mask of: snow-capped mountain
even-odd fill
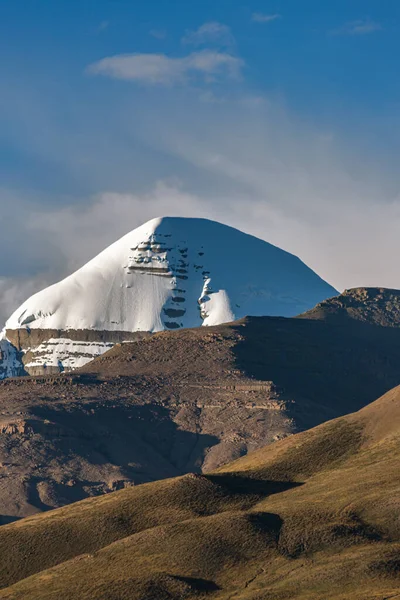
[[[166,217],[151,220],[123,237],[70,276],[32,296],[18,308],[6,323],[5,336],[20,351],[29,351],[24,363],[29,373],[45,367],[60,369],[79,366],[108,349],[114,342],[131,339],[135,332],[151,332],[204,325],[214,325],[250,315],[293,316],[312,308],[317,303],[336,294],[335,290],[296,257],[264,241],[235,229],[210,220]]]

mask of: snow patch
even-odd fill
[[[56,367],[61,370],[73,370],[83,366],[95,358],[101,355],[114,346],[114,343],[94,342],[86,342],[76,341],[65,338],[51,338],[30,351],[30,360],[25,365],[27,370],[39,367],[47,368],[48,367]]]
[[[202,310],[206,315],[203,322],[203,325],[210,326],[232,321],[235,319],[235,314],[231,309],[229,297],[226,290],[220,290],[217,292],[210,294],[209,299],[204,302]]]

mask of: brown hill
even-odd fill
[[[400,596],[400,416],[400,386],[359,412],[324,424],[312,430],[296,435],[248,455],[213,474],[185,476],[135,487],[28,518],[0,528],[0,598],[16,600],[125,599],[136,600],[174,600],[202,598],[257,600],[328,600],[375,600],[394,599]]]
[[[400,327],[400,290],[381,288],[354,288],[345,291],[341,294],[323,301],[314,308],[300,316],[301,318],[327,320],[332,321],[348,321],[353,320],[388,327]]]
[[[337,416],[357,410],[400,382],[400,330],[357,322],[353,327],[318,320],[271,318],[248,318],[232,324],[156,334],[147,339],[117,346],[79,372],[48,377],[10,379],[0,382],[0,513],[3,522],[131,485],[192,472],[208,472],[264,445]]]

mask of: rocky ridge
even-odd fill
[[[346,290],[340,295],[324,300],[312,309],[299,316],[301,318],[336,321],[356,321],[373,324],[385,327],[400,327],[400,291],[395,289],[379,288],[369,288],[361,287]]]

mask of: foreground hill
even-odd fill
[[[82,502],[0,528],[0,568],[1,598],[16,600],[58,600],[87,599],[174,600],[202,598],[257,600],[327,600],[381,600],[399,597],[400,590],[400,388],[396,388],[360,412],[335,420],[257,451],[212,474],[187,476],[148,484]]]
[[[400,382],[400,330],[356,322],[353,327],[315,320],[264,317],[245,319],[221,326],[157,333],[149,338],[117,346],[76,373],[45,377],[7,379],[0,383],[0,515],[3,522],[139,483],[195,472],[209,472],[255,449],[338,416],[357,410]]]
[[[249,315],[293,316],[311,308],[317,303],[335,294],[335,290],[296,257],[264,241],[222,224],[204,219],[176,218],[158,218],[150,221],[126,235],[66,279],[41,291],[24,302],[6,322],[5,337],[20,354],[26,371],[31,374],[42,374],[77,368],[106,351],[117,342],[135,339],[137,332],[151,332],[220,324]],[[0,367],[0,376],[18,375],[13,360]]]

